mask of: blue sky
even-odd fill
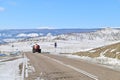
[[[48,28],[52,29],[57,28],[79,28],[83,29],[90,28],[116,27],[120,27],[120,0],[0,0],[0,29],[31,29],[44,28]]]

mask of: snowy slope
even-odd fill
[[[69,33],[80,32],[88,32],[93,31],[98,29],[10,29],[6,30],[0,30],[0,39],[3,38],[9,38],[22,37],[28,37],[28,34],[30,38],[31,37],[34,35],[32,34],[40,36],[45,36],[49,33],[53,34],[51,35],[56,35]]]
[[[103,29],[32,29],[34,30],[30,29],[16,30],[0,30],[0,35],[1,43],[3,42],[7,42],[11,41],[10,42],[13,40],[14,41],[20,39],[24,39],[36,37],[46,36],[50,35],[57,36],[55,39],[71,40],[81,40],[79,41],[84,40],[106,40],[113,41],[120,40],[120,29],[105,28]]]
[[[105,46],[105,45],[100,47],[89,50],[87,51],[74,53],[81,56],[86,56],[94,58],[95,57],[108,57],[113,58],[120,59],[120,42],[117,42],[119,43],[115,43],[110,45]]]
[[[99,30],[93,32],[81,33],[72,33],[68,34],[58,35],[58,38],[63,38],[69,40],[67,39],[71,40],[69,39],[74,40],[81,40],[79,41],[86,40],[101,40],[114,41],[120,40],[120,30],[118,29],[107,28]]]
[[[1,43],[0,41],[1,44],[5,42],[10,42],[8,41],[13,42],[14,40],[23,39],[29,38],[36,37],[46,36],[50,34],[54,36],[57,35],[69,33],[84,32],[88,32],[98,30],[96,29],[10,29],[6,30],[0,30],[0,35]]]

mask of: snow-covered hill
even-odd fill
[[[79,41],[88,40],[96,40],[94,41],[99,40],[97,41],[101,40],[105,40],[114,41],[120,40],[120,29],[105,28],[103,29],[43,29],[45,30],[39,29],[30,29],[16,30],[18,29],[10,30],[0,30],[0,37],[1,41],[0,43],[8,42],[11,41],[9,42],[14,41],[20,39],[20,40],[23,39],[31,38],[47,36],[52,36],[56,37],[54,39],[70,40],[75,40]]]
[[[87,40],[91,40],[100,41],[100,40],[104,41],[108,40],[106,41],[115,41],[120,40],[120,30],[119,29],[106,28],[92,32],[80,33],[72,33],[68,34],[58,35],[56,39],[60,38],[64,39],[63,38],[67,40],[80,40],[78,41]]]
[[[0,30],[0,36],[1,42],[0,43],[9,42],[10,40],[10,43],[13,39],[13,42],[16,38],[18,40],[19,39],[23,39],[36,37],[47,36],[50,34],[54,36],[57,35],[71,33],[76,33],[85,32],[89,32],[97,30],[98,29],[9,29],[7,30]]]
[[[93,31],[98,29],[9,29],[7,30],[0,30],[0,39],[3,38],[14,38],[19,37],[17,38],[22,37],[28,37],[41,36],[45,36],[49,33],[53,34],[51,35],[56,35],[69,33],[78,32],[88,32]]]

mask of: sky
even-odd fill
[[[119,28],[120,26],[120,0],[0,0],[0,29],[41,29],[45,28],[52,29],[57,29],[76,28],[85,29],[98,28],[108,27],[117,28],[115,27]]]

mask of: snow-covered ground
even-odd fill
[[[68,41],[64,40],[57,40],[55,41],[28,41],[20,42],[10,43],[6,45],[1,45],[0,47],[1,53],[11,54],[10,53],[10,52],[17,51],[25,52],[28,51],[32,51],[32,46],[36,43],[38,43],[40,46],[42,50],[42,52],[48,52],[52,54],[67,53],[72,53],[82,51],[89,50],[97,47],[104,46],[106,45],[115,43],[120,42],[120,41],[112,42],[114,41],[104,41],[100,40],[96,41],[85,40],[83,41],[67,40]],[[17,59],[17,60],[5,62],[0,62],[0,80],[20,80],[22,76],[20,75],[19,74],[19,64],[23,62],[25,60],[23,59]],[[93,62],[102,64],[111,66],[112,68],[119,69],[118,65],[119,67],[120,65],[120,61],[116,59],[108,58],[104,57],[92,58],[86,57],[74,56],[69,54],[68,56],[67,54],[67,57],[88,60],[86,61],[91,61]],[[54,48],[54,42],[57,42],[58,45],[57,48]]]
[[[8,53],[9,55],[9,52],[18,51],[26,52],[27,51],[32,51],[32,47],[35,43],[39,44],[42,50],[42,52],[45,52],[56,53],[54,52],[59,53],[72,53],[76,52],[89,50],[94,48],[107,45],[115,43],[120,42],[120,41],[109,41],[95,40],[97,41],[91,40],[78,41],[74,40],[56,40],[54,41],[28,41],[20,42],[10,43],[6,45],[1,45],[0,47],[0,51],[3,53]],[[54,48],[54,42],[57,42],[57,46],[58,44],[57,48]]]
[[[11,61],[4,62],[0,62],[0,80],[20,80],[22,78],[19,72],[20,72],[19,68],[19,64],[23,63],[24,59],[22,58],[20,59],[19,59]]]

